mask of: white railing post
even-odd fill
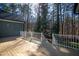
[[[42,42],[42,38],[43,34],[41,32],[41,40]]]
[[[27,34],[25,30],[24,32],[24,39],[26,39],[26,34]]]
[[[58,44],[54,36],[54,34],[52,34],[52,44],[57,45],[58,45]]]
[[[21,32],[20,30],[20,35],[22,38]]]
[[[31,39],[30,42],[32,39],[33,33],[31,31]]]

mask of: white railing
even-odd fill
[[[77,35],[68,35],[56,34],[52,34],[52,44],[60,47],[60,46],[68,48],[79,49],[79,36]],[[45,39],[42,33],[32,32],[21,31],[20,33],[23,38],[28,41],[33,42],[38,44],[42,44],[40,43],[44,40],[42,39]]]
[[[42,42],[43,38],[43,34],[41,33],[35,32],[31,32],[21,31],[20,33],[21,37],[22,37],[26,40],[32,42],[40,44]]]
[[[56,34],[52,34],[52,44],[59,46],[61,46],[69,48],[79,49],[79,36],[77,35],[68,35]]]

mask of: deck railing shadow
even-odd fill
[[[75,56],[79,55],[79,36],[77,35],[68,35],[56,34],[52,34],[52,43],[53,45],[59,47],[57,48],[58,50],[61,54],[62,55],[68,55],[66,56],[70,55],[73,56],[73,55]]]

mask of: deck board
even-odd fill
[[[38,51],[38,45],[28,41],[18,38],[17,39],[10,41],[0,43],[0,55],[3,56],[22,56],[35,55],[48,55],[41,52],[43,51]],[[13,38],[9,38],[7,39],[11,39]],[[1,40],[1,39],[0,38],[0,40]],[[3,40],[3,39],[2,38],[2,40]]]
[[[66,56],[70,55],[74,56],[72,55],[79,55],[79,51],[71,49],[61,47],[57,47],[52,45],[45,40],[42,41],[40,45],[42,47],[39,47],[39,45],[35,43],[27,41],[28,40],[25,40],[20,37],[9,37],[11,38],[6,38],[0,39],[0,56],[55,56],[66,55]]]

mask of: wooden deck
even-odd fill
[[[53,56],[66,55],[79,55],[79,51],[73,50],[72,49],[60,48],[58,46],[58,48],[54,46],[53,46],[46,41],[43,41],[40,46],[39,48],[39,45],[32,42],[30,42],[21,38],[22,37],[8,37],[10,38],[6,38],[0,39],[0,56]]]
[[[40,52],[38,45],[31,42],[29,42],[20,38],[16,38],[12,37],[10,38],[4,39],[0,39],[0,43],[1,41],[0,46],[0,55],[3,56],[25,56],[32,55],[30,56],[37,55],[47,55],[49,54],[41,50]],[[5,41],[6,40],[8,41]]]

